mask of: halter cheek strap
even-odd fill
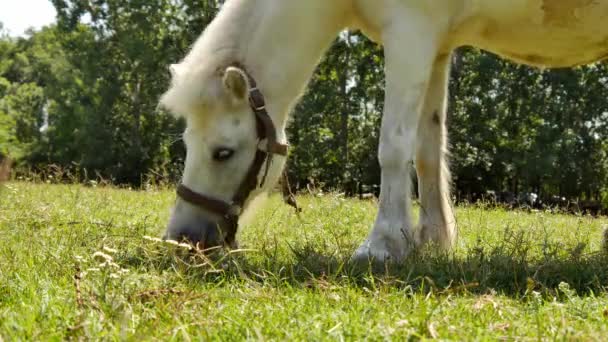
[[[255,117],[258,140],[258,145],[254,159],[238,189],[230,202],[225,201],[193,191],[183,184],[179,185],[177,189],[177,194],[182,200],[214,214],[221,218],[220,224],[225,232],[224,243],[228,245],[233,245],[238,228],[238,220],[248,196],[258,187],[262,188],[265,183],[274,155],[288,156],[288,145],[277,142],[276,128],[266,109],[265,98],[258,88],[255,80],[242,65],[235,63],[231,65],[243,70],[249,82],[248,97],[249,104]],[[264,164],[266,164],[261,180],[258,184],[258,177]]]

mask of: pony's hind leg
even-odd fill
[[[450,198],[450,176],[449,167],[445,159],[447,151],[447,137],[445,124],[447,107],[447,88],[449,77],[450,54],[445,54],[438,56],[435,62],[424,105],[418,126],[416,160],[420,199],[420,219],[418,228],[416,232],[416,244],[423,244],[429,241],[433,241],[443,248],[448,249],[455,243],[457,233]]]
[[[414,234],[411,219],[411,162],[413,157],[417,132],[417,125],[432,69],[432,64],[437,52],[436,42],[433,33],[435,29],[432,24],[426,22],[420,14],[406,13],[396,20],[384,31],[383,38],[385,49],[386,73],[386,99],[380,138],[379,157],[381,168],[381,188],[377,218],[374,226],[366,241],[358,248],[353,257],[356,261],[372,259],[376,261],[399,261],[406,257],[414,247]]]

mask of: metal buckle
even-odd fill
[[[264,139],[260,140],[259,140],[257,145],[257,149],[263,152],[268,153],[269,153],[269,142],[267,138]]]
[[[254,87],[249,89],[249,101],[250,105],[254,111],[261,111],[266,109],[266,107],[263,96],[259,89],[256,87]],[[261,104],[256,103],[257,100],[261,100]]]
[[[233,203],[230,203],[230,211],[226,214],[227,217],[232,216],[239,217],[242,212],[242,207]]]

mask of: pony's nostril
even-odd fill
[[[220,232],[217,224],[213,223],[209,225],[203,230],[205,231],[204,248],[202,249],[207,249],[215,247],[222,245],[223,241],[222,240],[222,236],[221,232]]]
[[[222,235],[216,224],[199,224],[197,228],[188,227],[184,227],[177,229],[172,229],[168,230],[165,239],[178,241],[179,242],[188,243],[202,250],[206,250],[223,245]]]
[[[166,233],[162,239],[176,241],[182,243],[189,243],[195,245],[199,243],[204,241],[203,236],[200,232],[189,229],[168,229]]]
[[[167,226],[166,239],[175,240],[179,242],[186,242],[203,249],[208,249],[214,247],[223,245],[223,235],[219,229],[217,222],[206,217],[195,208],[185,205],[178,201]]]
[[[201,235],[197,233],[195,234],[194,234],[190,232],[186,233],[183,233],[179,235],[178,240],[180,242],[190,243],[194,245],[198,244],[204,240]]]

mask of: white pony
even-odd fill
[[[248,99],[248,93],[254,81],[265,98],[265,108],[276,128],[277,143],[286,143],[285,128],[290,111],[303,90],[322,54],[339,32],[345,29],[359,29],[384,46],[386,67],[386,98],[380,139],[381,189],[377,219],[367,239],[354,254],[354,259],[401,260],[415,247],[432,240],[444,249],[453,246],[457,234],[449,193],[450,176],[446,161],[446,95],[451,52],[458,46],[470,45],[489,50],[517,62],[543,67],[567,67],[597,61],[608,56],[608,0],[288,0],[228,0],[182,62],[171,67],[173,77],[171,86],[161,99],[162,105],[188,121],[184,137],[187,149],[183,184],[192,192],[229,204],[249,171],[258,149],[264,149]],[[223,217],[182,197],[178,199],[167,230],[167,237],[177,239],[186,237],[207,247],[221,244],[227,233],[216,227]],[[276,155],[256,175],[257,184],[233,215],[238,215],[259,194],[272,188],[277,181],[285,162],[284,156]],[[411,223],[410,195],[411,191],[410,162],[414,158],[419,181],[421,212],[419,224]]]

